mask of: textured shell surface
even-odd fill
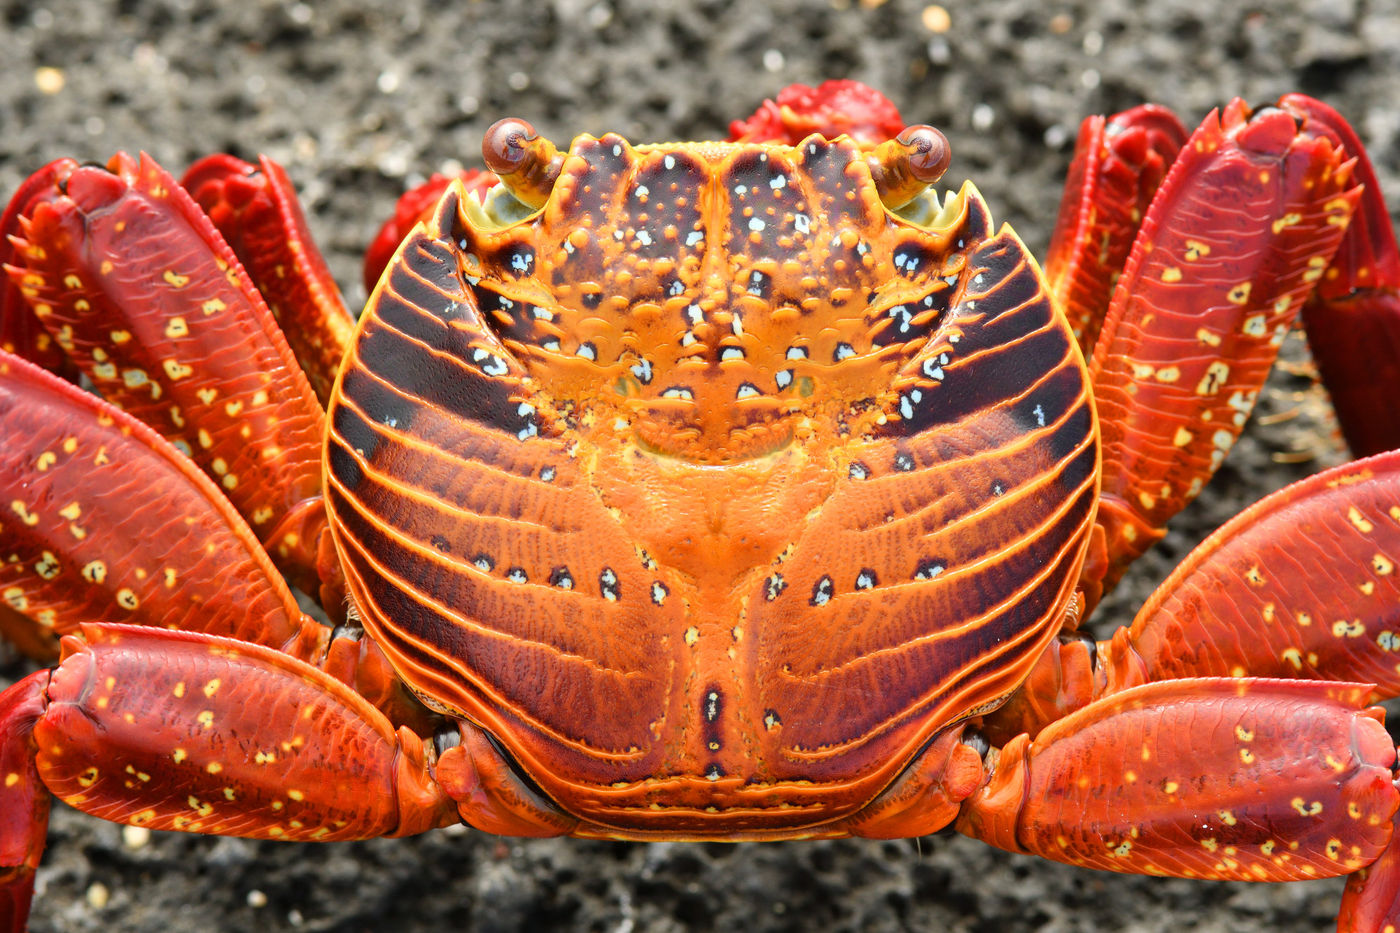
[[[892,211],[883,204],[865,153],[846,139],[779,145],[704,143],[639,146],[608,136],[575,140],[544,208],[531,212],[498,187],[485,201],[449,192],[432,222],[409,238],[371,300],[330,410],[328,498],[351,586],[370,629],[405,679],[424,698],[487,729],[546,794],[572,815],[622,834],[765,835],[832,822],[867,805],[940,729],[1012,691],[1060,623],[1082,559],[1097,490],[1097,433],[1083,363],[1026,250],[1011,231],[992,232],[987,209],[972,186]]]

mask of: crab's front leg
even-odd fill
[[[315,245],[288,176],[280,165],[263,155],[256,166],[225,154],[214,154],[196,162],[179,183],[201,207],[235,253],[272,312],[323,407],[327,402],[340,363],[350,343],[355,325],[324,260]]]
[[[121,625],[83,626],[83,639],[64,638],[64,658],[56,670],[37,673],[0,695],[0,767],[0,930],[21,930],[44,833],[49,791],[80,810],[106,819],[151,828],[292,841],[325,841],[414,834],[465,819],[483,828],[517,834],[553,835],[568,831],[571,822],[536,798],[478,732],[464,722],[429,743],[405,727],[395,729],[385,716],[338,680],[292,657],[258,645],[200,634]]]

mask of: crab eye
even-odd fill
[[[483,139],[482,154],[487,167],[499,177],[503,185],[521,202],[534,209],[543,207],[561,170],[564,157],[550,141],[539,136],[531,124],[521,119],[508,118],[495,122],[488,130]]]
[[[897,210],[910,202],[945,173],[951,161],[951,148],[945,136],[936,128],[926,125],[908,126],[895,138],[879,145],[866,157],[882,201],[889,210]]]

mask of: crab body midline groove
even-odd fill
[[[211,156],[177,182],[147,158],[116,157],[108,170],[60,159],[25,182],[3,218],[11,286],[0,298],[0,502],[7,557],[0,565],[0,632],[40,657],[62,636],[60,663],[0,693],[0,922],[22,929],[52,793],[88,812],[136,825],[297,841],[404,835],[460,821],[501,834],[727,840],[914,835],[950,826],[1004,848],[1119,871],[1269,881],[1350,873],[1343,928],[1394,922],[1395,749],[1372,702],[1399,693],[1396,565],[1400,545],[1400,456],[1385,452],[1293,486],[1248,509],[1190,556],[1129,627],[1096,644],[1074,634],[1079,621],[1214,472],[1239,433],[1286,330],[1302,311],[1355,449],[1379,452],[1400,442],[1384,401],[1398,387],[1359,380],[1343,364],[1367,334],[1395,332],[1400,260],[1370,168],[1351,128],[1321,103],[1293,95],[1255,114],[1236,101],[1189,134],[1160,107],[1086,121],[1045,274],[1010,229],[996,230],[977,190],[926,192],[948,165],[947,141],[931,127],[909,128],[868,88],[789,89],[721,142],[633,146],[617,136],[581,137],[562,153],[518,120],[488,130],[483,155],[500,180],[474,173],[409,194],[366,260],[374,292],[357,326],[343,309],[280,168]],[[304,616],[282,575],[330,609],[331,627]],[[107,403],[20,359],[63,373],[81,370]]]

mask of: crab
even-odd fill
[[[1388,401],[1400,378],[1347,362],[1395,333],[1400,256],[1370,167],[1352,129],[1324,104],[1294,94],[1255,112],[1236,100],[1191,132],[1153,105],[1084,123],[1045,273],[972,186],[936,193],[951,152],[937,129],[905,125],[889,101],[852,81],[785,91],[721,141],[633,146],[618,136],[580,137],[563,153],[520,120],[499,121],[483,140],[487,169],[410,192],[366,259],[372,295],[357,324],[339,300],[280,167],[212,156],[177,182],[150,159],[118,155],[107,168],[56,161],[23,184],[0,224],[9,235],[0,363],[0,630],[32,656],[59,660],[0,693],[0,926],[24,929],[52,794],[94,816],[154,828],[302,842],[405,835],[459,823],[505,835],[728,840],[915,836],[950,827],[1004,849],[1101,869],[1207,879],[1290,880],[1349,874],[1338,925],[1360,931],[1400,922],[1396,752],[1375,702],[1399,693],[1400,431]],[[1125,628],[1096,643],[1078,625],[1216,469],[1239,434],[1282,339],[1300,312],[1357,460],[1252,505],[1193,552]],[[296,591],[319,598],[324,620],[303,612]]]

